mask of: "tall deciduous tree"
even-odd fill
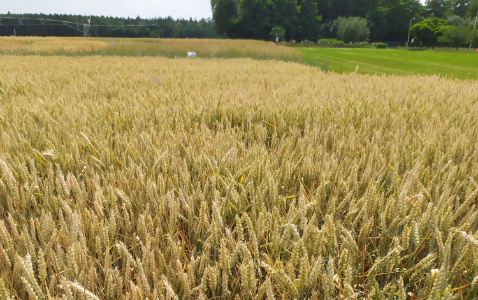
[[[478,0],[472,0],[469,5],[468,10],[466,15],[471,18],[475,17],[478,13]]]
[[[238,0],[211,0],[211,5],[215,27],[216,33],[221,35],[226,33],[229,31],[232,24],[232,20],[237,17],[238,9]]]
[[[428,12],[419,0],[211,0],[218,32],[226,31],[232,37],[269,39],[271,28],[280,26],[285,30],[285,39],[305,39],[314,40],[320,35],[324,37],[335,37],[337,28],[332,26],[338,17],[366,17],[373,41],[385,41],[406,42],[411,19],[415,23],[430,15],[448,16],[455,11],[461,16],[466,7],[468,19],[473,12],[473,1],[478,2],[478,0],[427,0]]]
[[[323,21],[329,21],[334,20],[329,17],[329,12],[330,12],[328,8],[329,0],[317,0],[317,3],[318,11],[321,13]]]
[[[302,40],[303,39],[308,39],[313,41],[317,41],[319,34],[320,23],[322,17],[318,15],[317,2],[314,0],[302,0],[300,8],[299,19],[299,25],[297,34],[297,38]]]
[[[332,21],[340,16],[347,16],[349,15],[348,10],[349,12],[349,3],[348,1],[338,0],[328,0],[328,6],[329,16]]]
[[[452,10],[451,5],[452,7],[451,1],[447,0],[427,0],[426,2],[426,6],[427,12],[429,16],[436,17],[444,19],[448,18],[452,13]]]
[[[388,41],[406,42],[411,19],[415,18],[415,22],[421,19],[422,6],[418,0],[386,0],[388,1],[383,1],[382,6],[388,8],[387,15],[387,22],[388,28],[387,33],[384,39]]]
[[[437,45],[438,41],[438,38],[442,36],[448,25],[446,20],[434,17],[417,23],[411,27],[410,31],[410,35],[421,42],[423,45],[428,47]]]
[[[271,3],[267,0],[241,0],[240,7],[240,13],[239,18],[234,21],[234,29],[236,37],[259,39],[265,40],[269,37],[271,29],[270,14],[269,12]]]
[[[368,22],[370,29],[370,39],[373,41],[384,41],[388,33],[388,22],[387,18],[389,9],[384,7],[378,7],[370,12],[368,16]]]
[[[369,11],[372,5],[374,4],[372,0],[348,0],[348,7],[347,12],[348,12],[346,16],[356,16],[364,18],[366,18]]]
[[[468,10],[470,3],[472,3],[472,1],[470,0],[451,0],[451,4],[453,12],[453,14],[458,16],[463,17],[465,16]]]
[[[286,32],[285,35],[286,39],[291,39],[296,34],[296,30],[298,23],[298,14],[299,14],[296,0],[274,0],[272,10],[271,22],[273,26],[280,26],[284,28]]]

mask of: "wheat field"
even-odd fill
[[[299,62],[303,56],[300,50],[289,47],[277,46],[272,42],[248,40],[195,39],[164,39],[142,38],[133,39],[129,38],[103,38],[51,37],[0,37],[0,55],[8,55],[75,56],[148,56],[159,56],[171,58],[181,58],[186,57],[187,52],[196,52],[199,58],[252,58],[262,60],[278,60]]]
[[[318,69],[293,63],[244,59],[184,59],[115,57],[1,56],[0,81],[0,299],[401,299],[477,299],[478,293],[478,81],[460,81],[433,77],[413,77],[325,74]]]

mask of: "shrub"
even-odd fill
[[[388,47],[388,44],[387,43],[379,42],[375,42],[374,44],[373,42],[373,47],[379,49],[384,49]]]
[[[339,17],[335,22],[334,20],[334,25],[337,29],[337,37],[344,41],[348,43],[350,42],[354,42],[368,40],[370,34],[370,30],[367,24],[367,20],[359,17],[349,17],[347,18],[343,17]]]
[[[321,38],[323,39],[319,39],[317,43],[323,45],[331,45],[344,44],[344,42],[343,40],[339,40],[334,38],[329,39]]]

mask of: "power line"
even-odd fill
[[[88,20],[88,23],[81,23],[51,19],[39,18],[32,18],[4,17],[0,17],[0,26],[8,27],[17,26],[30,26],[34,25],[49,26],[65,26],[73,29],[82,33],[86,37],[90,27],[149,27],[156,26],[156,24],[120,24],[116,25],[112,24],[91,24],[91,16]],[[18,20],[18,24],[2,24],[2,19]],[[29,20],[40,21],[41,24],[25,24],[24,20]],[[56,22],[59,24],[48,24],[45,22]],[[81,26],[83,26],[83,30],[78,29]]]

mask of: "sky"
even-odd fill
[[[170,16],[175,19],[180,18],[188,19],[191,18],[198,20],[204,18],[212,18],[212,14],[210,4],[210,0],[81,0],[0,0],[0,13],[6,13],[9,11],[12,13],[28,13],[63,14],[107,16],[120,17],[129,17],[134,18],[138,16],[142,18],[152,18],[159,17],[164,18]]]

